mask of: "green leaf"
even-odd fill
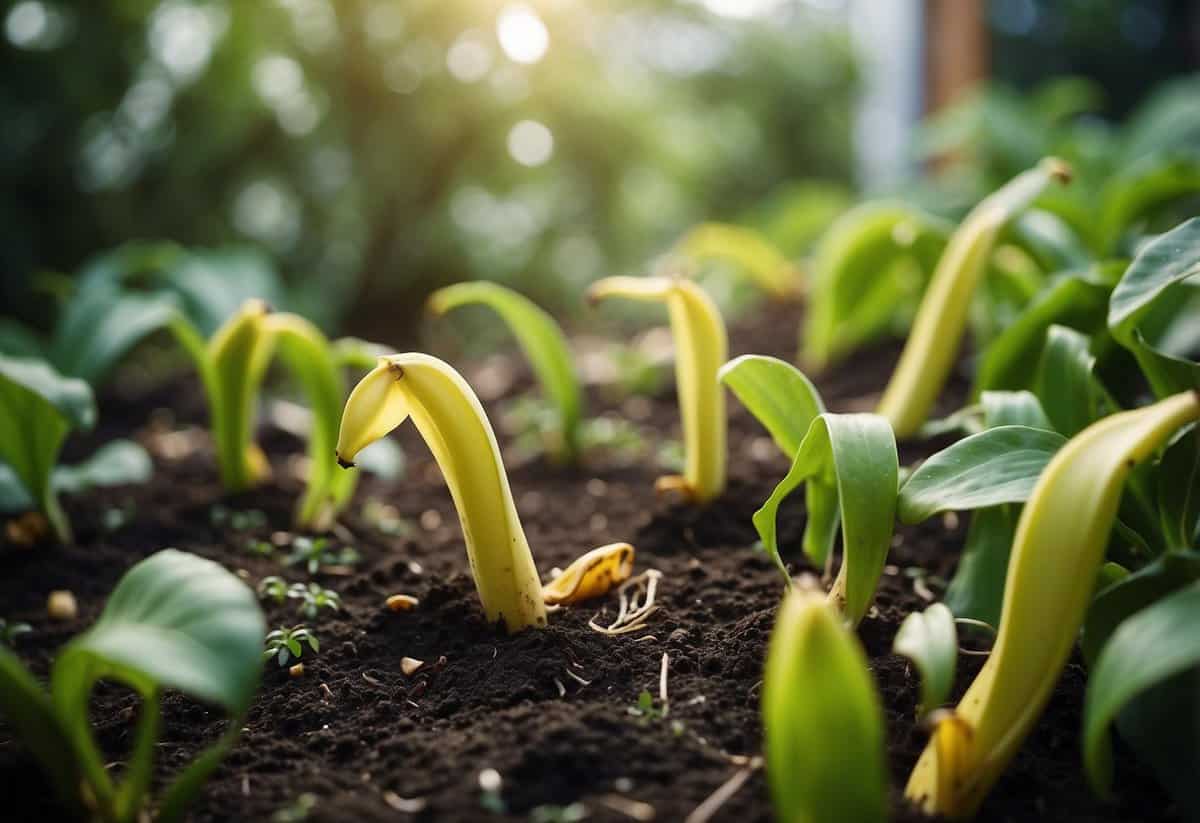
[[[576,460],[579,450],[579,428],[584,406],[583,395],[565,336],[553,317],[530,300],[516,292],[494,283],[478,281],[452,285],[436,292],[429,298],[429,304],[439,315],[463,305],[478,303],[485,305],[498,313],[516,337],[548,399],[554,403],[559,416],[562,438],[556,456],[565,460]]]
[[[1194,425],[1181,432],[1165,451],[1155,476],[1158,482],[1157,499],[1164,534],[1169,547],[1179,549],[1194,547],[1200,548],[1200,427]]]
[[[1000,622],[1008,565],[1017,524],[1017,508],[1009,504],[979,509],[972,513],[958,567],[947,588],[944,600],[953,613],[961,617],[979,620],[994,626]]]
[[[1189,311],[1187,300],[1191,288],[1200,286],[1200,218],[1193,218],[1149,243],[1141,250],[1114,289],[1110,299],[1108,325],[1113,337],[1134,354],[1154,391],[1159,397],[1190,388],[1200,387],[1200,364],[1183,358],[1163,347],[1154,333],[1167,327],[1179,310]]]
[[[779,611],[769,645],[763,684],[762,704],[767,774],[777,819],[783,823],[811,823],[815,821],[838,821],[842,823],[879,823],[887,818],[887,772],[885,762],[883,712],[861,646],[841,618],[815,591],[790,590]]]
[[[1001,234],[1002,241],[1014,245],[1027,253],[1045,273],[1051,273],[1079,267],[1088,264],[1089,254],[1085,245],[1071,227],[1059,216],[1041,209],[1031,209],[1014,219]]]
[[[1096,358],[1091,354],[1089,338],[1072,329],[1055,325],[1049,327],[1035,377],[1035,391],[1046,413],[1056,430],[1068,436],[1074,435],[1092,423],[1116,410],[1117,405],[1094,373]]]
[[[900,491],[897,510],[900,521],[907,524],[919,523],[940,511],[979,509],[1006,503],[1022,502],[1028,498],[1044,468],[1067,440],[1055,432],[1023,426],[1000,426],[966,437],[930,457],[910,475]]]
[[[1005,330],[992,340],[981,356],[976,373],[973,394],[977,395],[986,390],[1027,388],[1031,383],[1030,378],[1041,355],[1049,326],[1059,324],[1089,332],[1104,328],[1109,296],[1123,269],[1123,264],[1105,263],[1077,272],[1065,273],[1052,280]]]
[[[153,465],[150,457],[144,448],[134,441],[119,439],[108,442],[82,463],[69,466],[59,466],[53,471],[52,482],[56,490],[64,493],[75,494],[97,487],[142,484],[149,481],[153,473]]]
[[[958,653],[957,633],[954,614],[943,604],[935,603],[922,612],[910,613],[902,623],[893,643],[893,651],[909,659],[920,670],[921,686],[920,716],[926,716],[946,701],[953,683]]]
[[[892,537],[899,473],[895,440],[888,423],[877,415],[824,413],[815,418],[794,458],[790,470],[752,519],[768,553],[787,577],[776,540],[776,522],[779,505],[799,484],[808,483],[809,517],[804,536],[804,549],[817,565],[823,564],[831,549],[839,518],[843,537],[843,562],[829,598],[844,611],[851,625],[856,625],[865,615],[873,598]]]
[[[1089,677],[1084,713],[1084,758],[1091,784],[1104,795],[1110,792],[1112,767],[1108,741],[1108,729],[1124,706],[1149,689],[1200,664],[1200,633],[1194,630],[1200,619],[1200,583],[1193,583],[1148,606],[1127,619],[1112,633]],[[1194,808],[1198,802],[1193,773],[1185,789]]]
[[[1052,181],[1067,182],[1070,172],[1058,159],[1046,158],[1034,168],[1019,175],[978,204],[955,232],[941,258],[926,290],[900,360],[880,402],[879,413],[891,422],[898,437],[909,437],[920,429],[943,386],[956,359],[972,298],[985,272],[999,233],[1004,225],[1029,206]]]
[[[838,219],[826,234],[817,251],[809,297],[809,312],[804,325],[803,358],[812,368],[821,368],[860,345],[891,330],[899,320],[908,320],[953,227],[918,208],[899,202],[874,202],[853,209]]]
[[[148,789],[154,746],[139,743],[131,760],[127,785],[114,793],[102,756],[91,737],[88,710],[92,688],[97,680],[113,678],[129,685],[143,697],[145,712],[157,713],[158,695],[163,688],[176,689],[193,698],[222,707],[231,715],[231,731],[235,733],[256,689],[261,671],[260,653],[265,624],[252,590],[217,563],[168,548],[140,562],[121,578],[94,627],[73,640],[60,654],[51,676],[51,693],[56,713],[70,739],[89,782],[101,803],[111,803],[131,819],[143,805],[142,794]],[[218,750],[229,744],[224,738],[215,745]]]
[[[270,259],[265,253],[251,248],[228,247],[224,248],[191,250],[165,272],[165,286],[180,299],[185,314],[204,338],[210,337],[249,300],[263,300],[274,310],[286,309],[288,302],[282,282]]]
[[[95,406],[91,390],[83,380],[63,377],[43,361],[0,356],[0,462],[7,465],[32,500],[46,515],[60,541],[69,542],[71,538],[69,523],[59,505],[51,480],[58,453],[67,434],[72,428],[90,428],[95,422]],[[4,494],[4,502],[9,505],[19,504],[19,495]],[[13,492],[11,483],[6,485]]]
[[[1141,219],[1174,200],[1200,193],[1200,162],[1190,156],[1152,155],[1143,158],[1109,178],[1101,192],[1100,237],[1112,247]]]
[[[1038,398],[1029,391],[986,391],[981,394],[980,403],[984,412],[984,428],[993,428],[1001,426],[1017,425],[1040,429],[1053,430],[1053,426],[1046,415]]]
[[[728,362],[718,371],[718,379],[726,385],[769,432],[777,445],[787,456],[795,455],[808,431],[813,419],[826,411],[816,388],[804,374],[789,363],[773,357],[757,355],[744,355]]]

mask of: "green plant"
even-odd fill
[[[491,621],[503,620],[509,632],[547,623],[540,582],[515,506],[494,433],[477,396],[458,372],[440,360],[424,354],[410,353],[381,358],[376,368],[360,381],[351,393],[343,413],[337,448],[338,461],[346,467],[364,447],[391,431],[411,416],[442,470],[462,522],[470,564],[486,616]]]
[[[266,599],[271,600],[278,604],[282,604],[288,596],[289,591],[287,582],[283,578],[276,576],[268,576],[260,581],[257,587],[257,591],[260,596]]]
[[[593,283],[586,294],[591,302],[615,296],[636,300],[666,302],[676,346],[676,381],[684,433],[686,462],[683,475],[659,478],[658,489],[680,490],[693,501],[705,503],[720,495],[726,483],[726,416],[723,394],[717,381],[717,373],[727,355],[727,334],[719,310],[703,290],[690,281],[674,277],[609,277]]]
[[[762,289],[775,298],[792,298],[802,291],[804,285],[800,269],[791,263],[769,239],[760,232],[752,228],[724,223],[706,222],[693,227],[680,239],[672,250],[670,257],[688,267],[697,267],[709,261],[718,261],[730,264],[745,274]]]
[[[580,428],[584,406],[583,393],[576,375],[567,341],[561,329],[550,315],[530,300],[516,292],[494,283],[482,282],[459,283],[439,290],[430,297],[427,304],[438,316],[463,305],[480,304],[487,306],[499,314],[517,338],[548,399],[552,401],[557,415],[557,440],[549,450],[551,455],[563,462],[574,462],[580,455]]]
[[[298,610],[301,615],[311,620],[315,620],[322,609],[340,610],[341,604],[340,595],[333,590],[325,589],[316,583],[303,584],[296,583],[288,588],[286,595],[289,599],[294,599],[298,601]]]
[[[318,653],[320,649],[319,639],[306,625],[300,624],[290,627],[280,627],[265,635],[265,648],[262,653],[262,660],[267,661],[275,659],[279,667],[286,667],[291,660],[300,660],[303,655],[303,648],[306,643],[313,653]]]
[[[283,560],[286,566],[302,565],[311,574],[317,574],[324,566],[352,566],[360,560],[360,554],[352,547],[335,548],[329,539],[324,537],[314,538],[301,536],[293,539],[291,552]]]
[[[958,652],[957,630],[953,613],[942,603],[934,603],[923,612],[908,614],[894,638],[893,651],[909,659],[921,673],[921,698],[918,710],[919,717],[928,718],[946,699],[953,684]]]
[[[4,645],[9,647],[13,647],[17,638],[22,635],[30,633],[34,630],[28,623],[15,621],[9,621],[0,617],[0,645]]]
[[[265,627],[253,592],[219,564],[167,548],[140,562],[121,578],[96,624],[61,650],[51,673],[48,694],[10,651],[0,646],[0,712],[50,777],[61,800],[80,818],[126,823],[144,819],[154,808],[160,821],[178,821],[207,778],[235,742],[260,675],[259,645]],[[163,689],[174,689],[225,710],[231,716],[227,732],[169,782],[156,804],[150,798],[157,742],[161,729],[160,705]],[[142,699],[142,709],[122,782],[117,783],[89,728],[89,705],[92,688],[101,679],[118,680],[133,688]]]
[[[776,814],[783,823],[815,823],[819,821],[845,821],[849,823],[877,823],[887,817],[887,779],[882,708],[860,644],[822,594],[802,584],[789,590],[778,612],[769,644],[763,682],[762,707],[767,775]]]
[[[828,563],[840,527],[844,547],[843,562],[828,597],[854,626],[864,617],[872,601],[891,541],[899,478],[899,466],[895,439],[887,420],[873,414],[828,414],[814,386],[798,370],[778,359],[749,355],[733,360],[721,369],[720,378],[771,432],[779,447],[793,458],[789,471],[752,518],[761,540],[787,581],[791,579],[778,551],[775,522],[780,504],[802,483],[805,487],[808,517],[802,542],[806,555],[819,567]]]
[[[92,392],[83,381],[62,376],[46,363],[37,360],[0,355],[0,439],[0,467],[7,466],[15,477],[16,483],[0,484],[7,492],[1,502],[5,511],[22,510],[30,503],[47,518],[56,537],[63,542],[71,542],[71,528],[58,500],[53,475],[59,451],[66,436],[72,429],[92,428],[96,415]]]
[[[1050,157],[1035,168],[1020,175],[978,204],[951,237],[928,285],[900,360],[880,402],[879,413],[890,420],[898,437],[910,437],[920,428],[938,395],[954,361],[965,326],[971,298],[986,270],[989,259],[1002,227],[1018,213],[1029,206],[1053,180],[1065,184],[1070,178],[1070,171],[1061,161]]]

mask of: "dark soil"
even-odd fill
[[[778,574],[758,549],[750,517],[788,466],[758,425],[730,399],[731,484],[724,497],[703,511],[657,501],[650,490],[660,470],[649,456],[625,465],[599,456],[577,471],[509,455],[512,486],[539,569],[544,576],[596,545],[626,539],[637,546],[637,569],[661,570],[660,610],[642,633],[608,638],[588,628],[589,617],[614,607],[615,597],[552,614],[550,628],[507,637],[482,620],[452,504],[437,469],[410,425],[397,432],[410,459],[407,477],[391,484],[365,478],[334,542],[356,546],[363,559],[345,574],[317,576],[344,598],[342,614],[311,621],[323,645],[297,679],[270,663],[239,743],[208,785],[193,820],[266,820],[306,792],[316,796],[310,820],[529,820],[535,807],[582,803],[592,821],[626,821],[650,807],[659,821],[680,821],[762,751],[758,699],[765,647],[782,587]],[[203,423],[204,407],[194,380],[179,379],[156,389],[106,398],[101,432],[70,447],[79,454],[109,436],[134,436],[159,447],[154,482],[66,500],[79,543],[62,548],[0,549],[0,615],[34,624],[17,652],[43,677],[58,647],[93,622],[115,582],[131,564],[167,545],[221,561],[253,584],[269,573],[306,581],[301,570],[246,550],[247,542],[287,530],[299,487],[289,469],[303,444],[273,428],[261,432],[280,480],[246,495],[223,496],[205,440],[188,427]],[[1082,775],[1078,742],[1085,673],[1074,663],[1066,670],[1043,719],[979,814],[983,821],[1172,821],[1165,796],[1135,760],[1118,750],[1119,802],[1109,806],[1093,798]],[[937,591],[954,570],[963,528],[939,521],[899,531],[875,607],[859,630],[886,706],[897,819],[921,819],[903,807],[899,791],[926,738],[913,721],[918,680],[889,649],[901,618],[927,604],[917,589]],[[58,819],[49,787],[0,722],[0,791],[7,821]],[[897,351],[887,346],[863,353],[817,382],[834,410],[869,410],[889,373]],[[159,771],[170,775],[224,727],[221,715],[174,695],[167,700]],[[124,689],[101,684],[92,707],[97,737],[119,769],[136,721],[136,699]],[[731,351],[793,356],[797,310],[784,305],[758,313],[752,327],[734,328]],[[653,439],[678,435],[674,397],[613,405],[594,397],[593,408],[633,417]],[[745,823],[772,819],[765,779],[758,769],[712,819]],[[641,718],[630,712],[643,689],[656,695],[663,656],[668,657],[670,717]],[[66,588],[79,597],[79,619],[55,624],[44,616],[48,591]],[[266,524],[241,531],[212,524],[213,505],[265,513]],[[391,503],[411,529],[406,535],[388,535],[363,510],[369,499]],[[782,539],[796,565],[804,507],[798,498],[781,512]],[[503,813],[486,808],[477,775],[490,767],[501,774]],[[400,615],[384,609],[384,599],[397,592],[419,597],[420,608]],[[160,430],[193,447],[170,459],[162,455]],[[268,606],[273,625],[298,622],[289,606]],[[982,658],[963,658],[958,688],[963,690]],[[399,670],[404,655],[430,664],[411,678]],[[904,448],[904,461],[919,459],[930,445]],[[511,394],[530,385],[518,368]],[[957,382],[945,407],[963,396]]]

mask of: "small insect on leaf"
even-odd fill
[[[571,563],[560,575],[542,588],[543,601],[548,605],[568,605],[601,596],[630,577],[634,562],[634,547],[627,543],[616,543],[591,550]]]

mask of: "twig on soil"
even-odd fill
[[[383,793],[383,800],[392,809],[399,812],[411,814],[416,814],[424,810],[427,806],[427,802],[426,798],[419,797],[415,798],[405,798],[392,791],[387,791]]]
[[[669,710],[668,687],[668,673],[669,659],[668,655],[665,651],[662,656],[660,672],[659,687],[659,695],[662,706],[662,716],[666,717]]]
[[[629,579],[618,589],[619,605],[618,614],[615,620],[607,626],[601,626],[594,617],[588,622],[589,627],[598,632],[611,636],[629,633],[643,628],[648,617],[659,609],[655,602],[658,582],[663,574],[656,570],[650,569],[635,577]]]
[[[587,680],[571,671],[567,668],[565,671],[567,675],[577,682],[584,686],[590,685],[592,681]]]
[[[762,758],[755,757],[744,767],[740,769],[688,815],[684,823],[707,823],[725,803],[737,793],[749,778],[762,764]]]
[[[557,678],[553,678],[553,682],[555,683],[560,699],[566,695],[566,689],[562,681]]]

